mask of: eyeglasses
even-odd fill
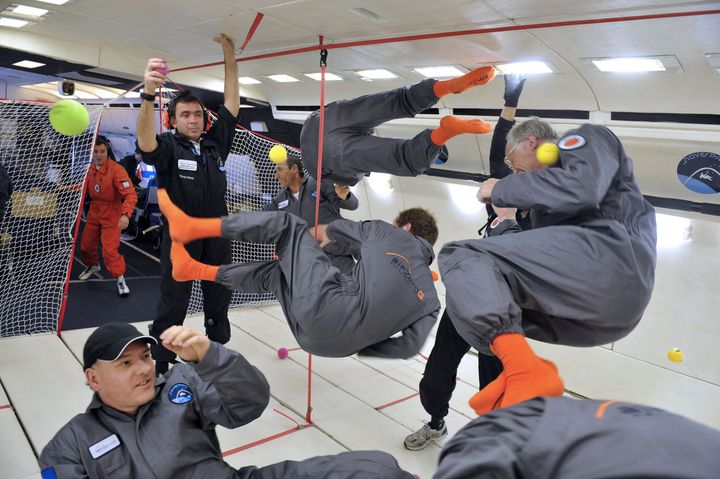
[[[512,169],[514,168],[513,163],[510,159],[510,157],[515,150],[518,146],[520,144],[516,144],[508,153],[504,158],[504,162],[508,167]]]

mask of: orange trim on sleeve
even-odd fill
[[[601,419],[604,417],[605,409],[606,411],[607,407],[614,403],[616,403],[619,401],[612,400],[608,400],[599,405],[599,406],[595,414],[595,418]]]
[[[406,262],[409,272],[412,273],[412,269],[410,263],[408,259],[402,255],[397,253],[388,252],[385,254],[392,256],[396,256],[400,258]]]

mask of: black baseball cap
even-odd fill
[[[100,327],[93,332],[85,343],[83,352],[84,370],[93,366],[97,360],[113,361],[119,358],[130,343],[140,340],[150,344],[157,344],[157,340],[151,336],[141,334],[132,324],[117,322],[111,322]]]

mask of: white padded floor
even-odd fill
[[[303,424],[307,406],[307,353],[293,350],[287,360],[279,360],[275,352],[278,347],[297,347],[278,306],[267,307],[231,311],[232,337],[227,346],[242,353],[265,374],[271,386],[272,401],[262,417],[247,426],[235,430],[219,429],[222,450],[230,453],[224,459],[234,467],[252,464],[260,466],[288,459],[298,460],[318,455],[333,454],[348,450],[379,449],[393,454],[404,468],[424,478],[432,478],[440,449],[436,444],[416,453],[403,449],[403,438],[420,427],[427,418],[416,394],[425,361],[421,356],[408,360],[388,360],[348,358],[336,359],[313,357],[312,400],[314,426],[299,429],[273,440],[248,448],[243,447],[261,439],[292,430],[297,424]],[[85,410],[92,393],[85,384],[79,360],[84,342],[94,328],[64,332],[61,339],[52,334],[0,339],[0,431],[0,479],[40,477],[36,456],[60,427],[76,414]],[[477,361],[469,355],[460,367],[458,385],[451,404],[451,412],[447,419],[451,432],[456,431],[475,415],[466,403],[477,387]],[[192,317],[186,321],[187,326],[202,329],[202,318]],[[433,343],[429,340],[422,353],[428,355]],[[137,323],[139,330],[146,330],[147,323]],[[388,404],[409,396],[413,397],[392,405]]]

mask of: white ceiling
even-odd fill
[[[60,7],[32,0],[0,1],[0,10],[16,2],[52,10],[44,19],[21,29],[0,28],[0,45],[99,67],[99,71],[141,76],[147,57],[164,57],[173,69],[223,60],[219,46],[211,40],[219,31],[230,34],[241,45],[258,11],[265,16],[242,57],[316,45],[321,34],[329,44],[410,35],[575,20],[720,9],[718,1],[572,0],[363,0],[292,0],[283,2],[268,0],[182,2],[175,0],[73,0]],[[720,14],[664,19],[556,27],[337,49],[331,50],[327,70],[348,76],[352,81],[328,83],[329,100],[385,89],[421,79],[411,68],[426,65],[455,64],[470,68],[486,63],[530,59],[550,60],[560,73],[538,77],[529,83],[522,102],[525,108],[642,111],[674,111],[686,113],[715,113],[720,111],[720,96],[697,93],[717,91],[720,77],[709,68],[703,54],[720,51]],[[262,85],[243,87],[243,94],[278,104],[318,104],[318,83],[301,75],[318,71],[319,53],[308,53],[239,63],[241,74],[260,77]],[[581,59],[619,55],[676,55],[684,72],[618,76],[593,72]],[[216,66],[170,74],[173,81],[221,91],[222,67]],[[496,84],[448,99],[446,106],[497,107],[502,84]],[[399,81],[362,82],[350,71],[368,68],[389,68],[403,77]],[[263,76],[276,73],[287,73],[302,77],[301,84],[275,84]],[[349,11],[359,7],[375,12],[380,21],[370,20]]]
[[[234,37],[239,47],[258,11],[265,16],[241,58],[317,45],[320,34],[328,44],[442,32],[532,25],[552,22],[715,10],[720,10],[720,1],[644,0],[332,0],[207,0],[200,2],[169,0],[72,0],[61,7],[30,0],[0,0],[0,11],[14,2],[48,9],[53,12],[44,19],[22,29],[0,28],[0,46],[93,66],[100,72],[140,79],[148,57],[164,57],[173,69],[222,61],[221,48],[211,39],[221,31]],[[533,109],[720,114],[720,76],[709,67],[704,54],[720,52],[720,14],[646,20],[536,28],[330,50],[327,70],[347,77],[348,81],[327,83],[326,99],[331,101],[400,86],[422,78],[411,69],[418,66],[453,64],[471,68],[482,64],[535,59],[551,61],[559,73],[534,76],[526,84],[520,107]],[[719,203],[718,195],[696,195],[679,188],[673,170],[682,155],[694,151],[720,151],[720,128],[716,125],[683,126],[676,138],[664,138],[665,130],[649,125],[638,135],[631,124],[622,137],[635,160],[640,179],[650,194]],[[302,75],[318,71],[319,52],[314,52],[239,62],[240,75],[258,77],[263,84],[241,87],[244,96],[266,100],[275,105],[319,105],[319,83]],[[583,58],[616,56],[675,55],[683,69],[677,73],[614,75],[593,71]],[[438,107],[501,108],[504,83],[499,79],[486,86],[444,98]],[[177,83],[221,91],[223,72],[221,65],[171,73],[169,77]],[[384,67],[402,76],[397,80],[362,82],[352,71]],[[264,76],[284,72],[302,79],[300,83],[277,84]],[[477,171],[475,158],[453,164],[455,168]],[[365,8],[378,16],[378,22],[350,12],[356,8]]]

